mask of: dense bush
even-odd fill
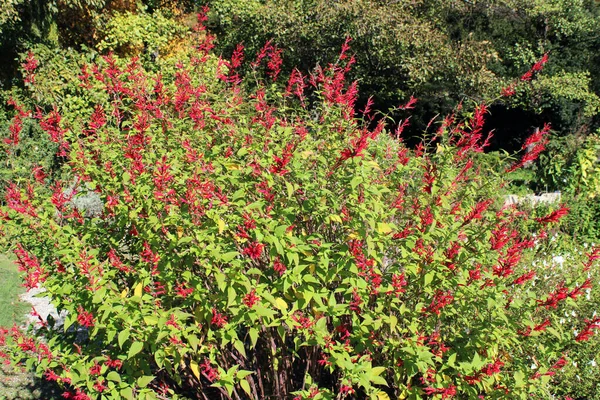
[[[482,131],[487,106],[479,105],[468,120],[448,115],[413,152],[403,145],[400,131],[386,132],[383,121],[370,128],[373,111],[365,110],[361,119],[355,118],[356,84],[345,82],[352,60],[346,45],[336,64],[317,69],[309,78],[295,71],[283,91],[275,84],[281,64],[279,49],[268,43],[252,65],[265,68],[269,78],[248,94],[240,83],[241,47],[230,61],[211,56],[212,40],[200,24],[197,47],[159,74],[145,71],[137,60],[102,57],[81,71],[86,107],[24,112],[13,121],[7,143],[16,144],[23,119],[35,118],[56,147],[62,166],[58,179],[51,179],[43,168],[33,169],[30,179],[9,184],[1,213],[3,242],[12,244],[28,288],[42,286],[65,318],[63,325],[41,319],[36,335],[13,329],[1,331],[0,343],[10,345],[1,357],[20,361],[65,388],[65,398],[314,398],[439,398],[488,396],[492,398],[548,398],[550,377],[564,366],[567,346],[588,341],[600,324],[600,318],[587,312],[579,317],[577,334],[558,322],[562,312],[586,301],[585,290],[595,282],[585,276],[600,254],[596,248],[572,272],[538,292],[530,291],[536,272],[520,262],[544,240],[543,230],[566,213],[563,207],[535,219],[512,207],[504,207],[497,195],[502,179],[481,174],[472,157],[482,151],[489,137]],[[509,172],[534,159],[544,147],[547,126],[530,137]],[[78,200],[92,198],[95,192],[103,202],[102,214],[87,212]],[[407,113],[416,100],[410,99],[397,111]],[[35,82],[33,67],[26,78]],[[314,89],[309,99],[305,87]]]

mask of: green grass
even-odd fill
[[[10,327],[14,324],[22,324],[26,315],[31,307],[26,303],[19,301],[19,295],[25,291],[21,285],[22,283],[17,267],[8,257],[0,254],[0,326],[6,327]]]

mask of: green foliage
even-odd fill
[[[135,55],[144,52],[148,59],[154,52],[154,57],[167,52],[174,39],[181,37],[190,30],[185,26],[172,19],[167,17],[158,10],[151,14],[142,12],[136,13],[127,12],[122,14],[117,14],[111,17],[106,24],[100,24],[98,33],[101,39],[96,47],[101,51],[115,51],[121,54]]]
[[[353,396],[376,399],[445,397],[548,398],[550,378],[565,349],[575,343],[571,329],[558,323],[561,313],[587,301],[576,292],[587,279],[582,272],[564,275],[559,283],[549,282],[546,290],[535,294],[527,265],[518,264],[521,258],[534,257],[538,245],[531,234],[553,221],[552,214],[543,222],[501,205],[502,177],[480,174],[472,159],[482,151],[483,107],[464,120],[447,121],[414,152],[386,131],[384,124],[355,118],[356,87],[345,80],[350,60],[342,54],[337,64],[314,72],[310,109],[304,103],[301,75],[287,92],[262,79],[251,92],[238,82],[234,63],[207,54],[211,38],[198,28],[197,46],[178,58],[162,60],[160,74],[144,69],[140,62],[111,56],[95,58],[89,67],[90,75],[76,84],[69,75],[58,83],[58,92],[48,91],[51,75],[36,74],[43,110],[35,117],[56,148],[62,171],[51,178],[41,174],[10,184],[1,210],[3,243],[13,248],[28,287],[41,285],[65,319],[63,324],[50,320],[36,334],[1,330],[0,339],[10,344],[6,356],[59,383],[72,396],[112,399],[204,398],[346,398]],[[266,67],[272,78],[278,73],[273,51]],[[580,332],[592,316],[588,309],[579,319]],[[7,147],[9,157],[19,159],[18,149]],[[62,102],[55,108],[46,107],[50,98]],[[551,293],[564,289],[569,294],[559,299]],[[552,329],[537,329],[551,319]],[[22,120],[35,115],[23,111]]]
[[[24,0],[6,0],[0,4],[0,33],[2,33],[3,27],[9,24],[16,23],[19,19],[18,10],[18,6],[24,2]]]
[[[537,170],[538,180],[542,186],[551,190],[559,190],[563,193],[564,201],[572,210],[563,223],[563,229],[572,235],[590,240],[598,240],[600,236],[600,207],[597,200],[600,193],[600,137],[596,134],[587,136],[569,136],[562,138],[556,137],[550,141],[547,152],[541,155]]]

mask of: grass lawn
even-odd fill
[[[11,327],[15,323],[19,326],[25,319],[26,314],[30,311],[31,307],[29,304],[19,301],[18,295],[25,291],[21,284],[22,283],[16,266],[11,260],[4,255],[0,253],[0,326],[5,327]],[[60,397],[55,387],[39,380],[35,379],[31,374],[0,363],[0,400],[29,399],[57,399]]]
[[[19,301],[18,296],[25,291],[21,285],[22,283],[16,266],[9,258],[4,255],[0,254],[0,326],[7,327],[11,327],[14,323],[21,324],[24,320],[26,315],[31,309],[31,305]]]

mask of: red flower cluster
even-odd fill
[[[256,289],[252,289],[250,293],[246,294],[243,299],[243,302],[247,307],[252,308],[260,299],[261,298],[256,295]]]
[[[39,61],[35,57],[32,51],[29,51],[25,60],[21,65],[25,72],[24,83],[35,84],[35,71],[39,66]]]
[[[432,396],[438,394],[436,395],[441,395],[442,400],[443,399],[447,399],[452,397],[456,395],[456,393],[457,395],[456,386],[450,386],[446,388],[438,388],[428,387],[424,389],[424,392],[428,395]]]
[[[264,248],[264,244],[257,242],[251,242],[243,249],[242,253],[247,256],[251,258],[253,260],[258,260],[261,256]]]
[[[586,341],[590,339],[594,334],[594,330],[600,329],[600,317],[596,317],[591,320],[585,319],[585,326],[581,332],[576,336],[575,340],[579,342]]]
[[[32,289],[38,286],[38,283],[45,281],[47,274],[44,268],[41,266],[39,261],[36,256],[26,251],[21,244],[17,244],[16,248],[14,252],[17,257],[17,261],[18,271],[26,273],[24,286],[28,289]]]
[[[211,324],[218,328],[220,328],[224,327],[227,322],[227,317],[224,315],[220,313],[214,308],[212,310],[212,315]]]
[[[550,124],[545,124],[542,130],[537,129],[526,141],[522,147],[522,150],[526,150],[526,152],[521,159],[521,160],[512,165],[509,169],[508,167],[505,172],[512,172],[528,163],[533,162],[545,148],[545,147],[549,140],[547,136],[550,130]]]
[[[454,298],[450,290],[447,291],[437,290],[429,306],[422,309],[422,312],[432,313],[433,314],[440,315],[442,309],[453,302]]]
[[[534,73],[539,72],[541,71],[548,60],[548,53],[545,53],[540,60],[539,60],[533,65],[531,69],[521,76],[521,81],[530,81],[532,78]]]
[[[92,314],[92,313],[85,311],[82,306],[78,306],[78,311],[77,320],[80,325],[87,328],[90,328],[94,326],[94,318]]]
[[[562,207],[557,210],[556,210],[545,216],[540,218],[536,218],[537,223],[542,223],[544,224],[556,222],[569,213],[569,208],[564,206],[560,206]]]
[[[211,383],[214,382],[219,379],[219,375],[218,371],[214,368],[212,366],[209,359],[205,359],[199,366],[200,366],[202,373]]]

